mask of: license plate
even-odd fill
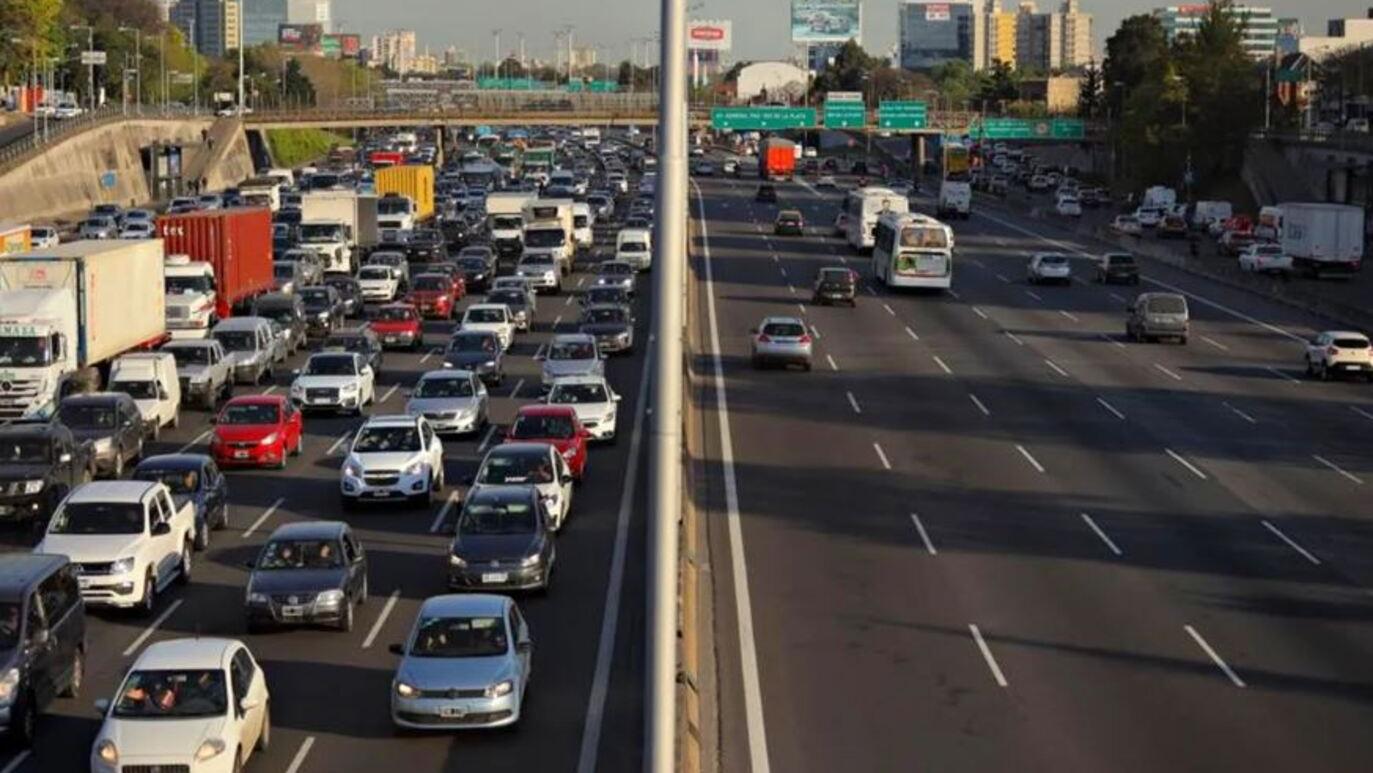
[[[386,336],[383,340],[387,343],[395,343],[400,339],[396,336]]]
[[[331,401],[327,398],[314,398],[311,402],[315,404],[326,404]]]
[[[281,613],[283,617],[301,617],[304,613],[304,607],[301,605],[285,605],[281,607]]]
[[[439,715],[444,718],[457,719],[464,718],[467,712],[464,708],[454,707],[441,707],[439,710]]]
[[[505,583],[508,579],[508,573],[482,573],[482,583]]]
[[[387,490],[381,490],[377,491],[370,492],[370,496],[377,498],[386,498],[392,496],[394,492]]]
[[[235,450],[233,456],[236,459],[245,459],[249,458],[249,452],[245,450]]]

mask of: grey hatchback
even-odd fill
[[[785,367],[792,364],[800,365],[803,370],[810,371],[812,367],[812,339],[805,324],[796,317],[768,317],[763,319],[759,327],[752,330],[752,360],[755,367],[763,367],[772,364],[779,364]]]

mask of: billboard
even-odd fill
[[[925,19],[927,22],[932,21],[949,21],[952,19],[949,4],[945,3],[927,3],[925,6]]]
[[[316,24],[280,24],[278,28],[278,46],[286,52],[320,54],[322,42],[322,25]]]
[[[732,21],[726,20],[713,21],[699,20],[688,21],[687,38],[688,49],[696,51],[727,51],[731,49],[732,43]]]
[[[791,38],[794,43],[844,42],[850,39],[861,40],[861,0],[791,0]]]
[[[360,51],[360,36],[356,34],[324,34],[321,39],[321,54],[328,58],[356,58]]]

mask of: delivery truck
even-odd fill
[[[572,209],[574,202],[570,199],[541,199],[527,202],[524,212],[525,227],[524,236],[524,254],[552,254],[559,265],[563,276],[569,275],[572,270],[576,248]]]
[[[167,325],[172,337],[206,337],[215,323],[249,307],[255,298],[272,290],[274,285],[271,213],[265,207],[201,211],[161,216],[156,223],[157,235],[162,238],[167,256],[164,267]]]
[[[156,346],[166,340],[162,239],[140,240],[84,240],[0,259],[0,385],[0,419],[46,419],[52,417],[59,399],[67,393],[100,389],[102,373],[116,357],[131,351]]]
[[[784,139],[771,137],[762,141],[759,146],[759,171],[761,179],[782,180],[791,180],[794,174],[797,152],[797,147],[794,142]]]
[[[247,179],[239,185],[239,195],[243,206],[252,207],[264,207],[273,212],[280,210],[282,182],[278,177],[264,177]]]
[[[387,167],[376,170],[374,178],[375,192],[380,196],[391,194],[406,197],[413,201],[415,206],[414,219],[417,225],[429,221],[434,216],[435,192],[435,182],[434,167],[427,165],[400,165]]]
[[[501,257],[519,257],[523,251],[524,211],[529,204],[537,200],[537,195],[531,192],[510,191],[489,193],[486,198],[487,228],[493,250]]]
[[[357,269],[361,255],[379,242],[377,196],[346,190],[309,191],[303,195],[301,204],[300,247],[309,249],[319,255],[326,272],[352,273]]]
[[[1364,252],[1365,216],[1361,208],[1348,205],[1325,203],[1282,203],[1281,208],[1281,245],[1284,252],[1292,257],[1294,270],[1317,278],[1325,276],[1348,276],[1360,269]]]

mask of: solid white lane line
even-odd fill
[[[378,402],[383,403],[387,402],[395,393],[399,389],[399,385],[397,384],[391,386],[382,396]]]
[[[1122,421],[1126,419],[1125,415],[1108,402],[1103,397],[1097,397],[1096,400],[1099,404],[1118,419]]]
[[[345,431],[339,438],[334,441],[326,452],[326,457],[330,457],[334,456],[341,446],[350,440],[353,436],[353,430],[350,429]]]
[[[160,626],[181,606],[184,600],[179,598],[171,602],[163,612],[155,618],[129,646],[122,653],[124,657],[128,657],[137,651]]]
[[[1044,362],[1053,370],[1062,377],[1070,377],[1069,373],[1051,360],[1045,358]]]
[[[860,414],[861,416],[862,411],[855,397],[851,391],[846,391],[847,398],[855,414]]]
[[[1070,320],[1074,322],[1080,322],[1079,318],[1073,314],[1067,311],[1063,310],[1059,310],[1059,314]]]
[[[272,395],[279,387],[276,385],[272,385],[260,393],[265,396],[268,395]]]
[[[1189,624],[1184,626],[1185,630],[1203,651],[1225,674],[1236,687],[1245,688],[1246,684],[1230,667],[1198,632],[1194,627]]]
[[[1357,414],[1369,420],[1373,421],[1373,414],[1354,406],[1350,406],[1350,409]]]
[[[1207,476],[1204,472],[1180,455],[1169,448],[1164,448],[1166,454],[1195,475],[1202,480],[1208,480]]]
[[[478,447],[476,452],[479,454],[483,453],[492,441],[497,431],[497,425],[492,424],[488,429]]]
[[[1260,522],[1272,533],[1307,560],[1314,565],[1320,565],[1321,561],[1316,557],[1284,533],[1276,526],[1269,521],[1265,519]]]
[[[920,340],[918,334],[914,331],[908,326],[905,326],[905,331],[913,340],[918,341]]]
[[[891,315],[896,317],[896,312],[891,308],[889,304],[883,302],[882,307]]]
[[[952,369],[937,355],[933,355],[933,359],[938,366],[947,374],[953,375]]]
[[[1201,340],[1222,351],[1229,351],[1229,347],[1208,336],[1200,335]]]
[[[969,627],[975,642],[999,687],[1005,688],[1009,685],[1005,677],[976,624],[970,624]]]
[[[249,528],[240,534],[240,538],[247,538],[257,530],[285,501],[284,497],[277,499],[262,513],[260,517],[249,526]]]
[[[1007,336],[1018,345],[1024,346],[1023,342],[1017,335],[1010,331],[1004,331]]]
[[[995,275],[997,279],[1004,283],[1010,283],[1010,279],[999,273]]]
[[[369,649],[372,645],[380,632],[385,622],[392,611],[401,593],[401,589],[395,589],[391,593],[369,632],[361,645],[362,649]]]
[[[877,442],[873,442],[873,447],[885,469],[891,470],[892,466],[889,461],[882,448]]]
[[[703,199],[699,186],[693,184],[701,224],[704,273],[720,443],[720,461],[723,472],[732,579],[739,643],[749,765],[750,773],[770,773],[767,742],[751,604],[751,598],[742,532],[734,457],[714,293],[708,229]],[[579,764],[578,773],[595,773],[595,765],[585,768]],[[587,745],[583,743],[583,758]]]
[[[429,529],[430,534],[439,532],[448,515],[459,500],[459,495],[457,490],[452,490],[442,506],[436,515]]]
[[[1023,445],[1016,444],[1016,448],[1025,460],[1038,472],[1042,474],[1046,472],[1045,468],[1037,460]]]
[[[285,773],[298,773],[315,742],[316,736],[308,736],[304,740],[292,760]]]
[[[1243,411],[1226,402],[1222,404],[1236,415],[1251,424],[1258,424],[1257,420]]]
[[[12,773],[22,764],[27,760],[31,753],[31,750],[23,749],[2,769],[0,769],[0,773]]]
[[[1034,291],[1026,290],[1026,294],[1032,298],[1037,301],[1041,301],[1044,299]]]
[[[1319,455],[1312,454],[1312,458],[1354,483],[1362,486],[1363,481],[1358,477],[1348,472],[1329,460]]]
[[[1183,379],[1180,375],[1159,363],[1153,363],[1154,367],[1161,372],[1177,381],[1182,381]]]
[[[919,516],[915,513],[910,513],[910,517],[922,540],[929,555],[933,556],[937,555],[937,551],[932,542]]]
[[[826,358],[829,365],[833,371],[838,371],[839,368],[832,356],[826,353]]]
[[[1265,369],[1272,373],[1289,382],[1298,384],[1302,383],[1300,380],[1292,376],[1283,370],[1272,366],[1266,366]]]
[[[1115,555],[1119,556],[1123,554],[1120,548],[1104,532],[1088,514],[1084,512],[1079,515],[1089,527],[1106,545]]]
[[[971,400],[984,416],[990,416],[991,414],[989,410],[975,394],[969,392],[969,397]]]
[[[517,397],[524,383],[524,379],[520,379],[512,389],[509,397],[513,399],[513,398]]]
[[[988,315],[977,306],[972,306],[971,308],[974,313],[984,320],[989,319]]]
[[[177,453],[181,454],[185,454],[192,448],[199,445],[207,439],[212,434],[213,430],[211,429],[207,429],[190,442],[180,448]]]

